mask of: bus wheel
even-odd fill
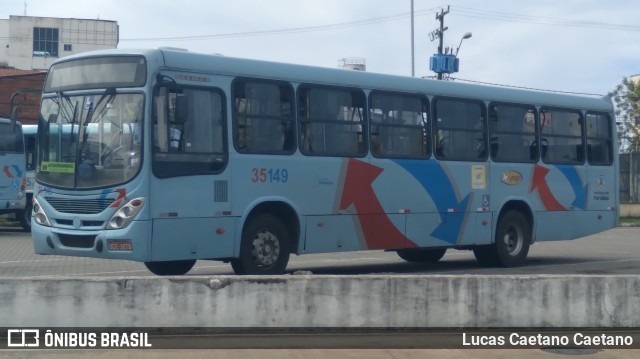
[[[531,241],[531,229],[529,224],[525,217],[519,212],[515,211],[509,211],[503,215],[497,227],[495,242],[487,246],[479,246],[474,249],[474,254],[476,258],[481,264],[490,266],[513,267],[521,265],[525,262]]]
[[[408,262],[429,263],[435,263],[439,261],[444,255],[447,249],[445,248],[438,248],[434,249],[408,249],[398,250],[397,253],[399,257]]]
[[[19,218],[19,222],[25,231],[30,232],[31,230],[32,209],[32,205],[31,201],[27,201],[27,205],[26,205],[25,209],[18,214]]]
[[[290,251],[290,244],[288,232],[282,222],[275,216],[268,214],[261,214],[250,220],[243,230],[239,258],[235,258],[230,261],[235,274],[242,275],[279,274],[284,273],[289,259]]]
[[[145,262],[145,266],[154,274],[162,276],[177,275],[183,275],[190,271],[195,264],[197,260],[178,260],[174,261],[165,261],[149,262]]]

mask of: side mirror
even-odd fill
[[[185,124],[188,118],[189,112],[189,104],[187,96],[178,96],[175,100],[175,113],[174,122],[178,124]]]
[[[10,120],[11,122],[11,127],[12,133],[16,133],[17,125],[18,112],[18,108],[17,106],[12,109],[11,114]]]

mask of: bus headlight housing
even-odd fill
[[[41,206],[38,201],[34,198],[32,200],[33,209],[32,207],[32,214],[33,218],[38,224],[46,226],[51,226],[50,222],[46,214]]]
[[[141,197],[133,199],[120,208],[112,217],[109,221],[106,228],[109,229],[121,229],[126,227],[132,222],[136,215],[140,212],[144,205],[144,198]]]

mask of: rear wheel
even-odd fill
[[[183,275],[187,273],[192,269],[196,262],[196,260],[178,260],[176,261],[165,261],[149,262],[145,262],[145,266],[154,274],[162,276],[177,275]]]
[[[444,255],[447,249],[445,248],[438,248],[434,249],[406,249],[398,250],[397,252],[398,256],[408,262],[429,263],[435,263],[439,261]]]
[[[284,273],[290,256],[290,241],[288,232],[281,220],[274,216],[269,214],[261,214],[249,220],[243,231],[239,258],[235,258],[230,261],[235,274],[242,275],[279,274]]]
[[[494,243],[490,245],[475,247],[474,254],[476,258],[482,265],[493,266],[512,267],[522,265],[526,260],[531,240],[531,226],[522,213],[515,211],[509,211],[503,215],[499,222]]]

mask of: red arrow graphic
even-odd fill
[[[533,177],[530,189],[530,193],[537,189],[538,193],[542,203],[546,210],[553,211],[564,211],[567,209],[561,205],[556,199],[550,189],[546,181],[546,176],[550,170],[546,168],[535,164],[534,169]]]
[[[354,159],[349,159],[340,203],[340,209],[343,210],[353,205],[355,208],[368,249],[386,249],[409,248],[417,248],[416,244],[411,241],[400,232],[391,221],[386,214],[373,189],[372,184],[375,179],[383,172],[383,169]]]
[[[111,207],[117,207],[121,205],[122,201],[126,199],[126,189],[122,188],[121,189],[117,189],[114,191],[118,193],[118,197],[116,199],[110,206]]]
[[[3,169],[3,171],[8,178],[14,178],[14,177],[11,173],[9,167],[10,166],[5,165]]]

